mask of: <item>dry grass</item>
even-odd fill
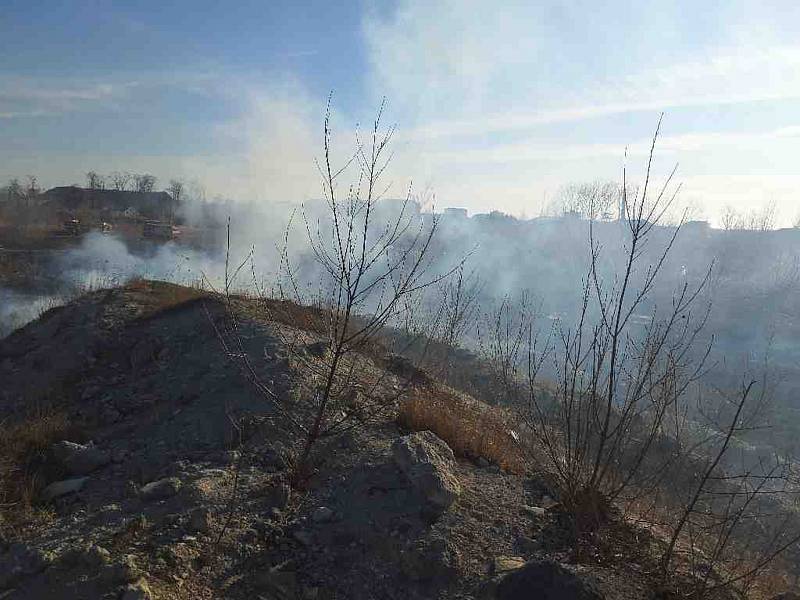
[[[71,427],[64,414],[52,409],[41,408],[32,412],[27,418],[15,423],[0,423],[0,532],[13,532],[33,526],[47,516],[47,512],[35,507],[35,501],[45,484],[44,461],[47,450],[54,442],[70,437]]]
[[[457,455],[470,458],[482,457],[515,474],[524,474],[525,462],[521,447],[511,434],[513,423],[501,409],[485,406],[453,391],[436,386],[427,386],[413,389],[409,398],[401,405],[397,420],[402,427],[416,431],[430,430],[446,442]]]
[[[131,280],[122,288],[140,308],[139,318],[145,318],[150,317],[180,306],[194,300],[209,296],[208,292],[202,289],[199,285],[193,286],[186,286],[160,281],[137,278]]]
[[[657,489],[641,490],[628,501],[620,503],[621,515],[633,528],[646,532],[654,541],[657,560],[666,547],[680,509],[669,497],[675,490]],[[691,597],[691,591],[698,586],[693,574],[693,561],[702,566],[710,561],[717,539],[700,527],[694,527],[691,536],[686,531],[679,537],[670,574],[674,582],[680,582],[686,590],[687,597]],[[755,575],[745,597],[751,600],[765,600],[775,598],[780,594],[796,588],[798,576],[794,574],[795,568],[788,559],[780,556]],[[740,545],[732,544],[737,551],[731,553],[727,560],[716,562],[714,566],[715,575],[721,581],[727,581],[749,572],[763,560],[763,556],[755,555]],[[698,524],[707,523],[700,514],[695,517]]]

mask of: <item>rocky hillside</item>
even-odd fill
[[[556,493],[531,463],[515,469],[490,456],[471,456],[429,431],[412,431],[399,427],[395,411],[329,440],[320,448],[311,476],[300,485],[290,485],[289,469],[297,449],[282,412],[257,392],[222,350],[218,332],[227,312],[221,301],[192,289],[140,280],[124,287],[92,293],[39,319],[0,341],[0,410],[3,416],[1,447],[0,596],[3,600],[56,598],[193,599],[197,598],[298,599],[442,598],[556,599],[646,598],[651,594],[652,536],[620,520],[590,544],[577,547],[568,520],[559,511]],[[243,299],[237,309],[240,338],[260,379],[284,399],[297,398],[296,411],[301,411],[305,374],[285,344],[288,335],[304,344],[306,361],[318,360],[320,338],[295,317],[270,322]],[[387,390],[404,392],[403,383],[385,356],[375,355],[370,368],[385,372]],[[445,387],[427,379],[413,390],[417,402]]]

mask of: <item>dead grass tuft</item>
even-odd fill
[[[522,449],[511,433],[514,428],[511,420],[501,409],[485,406],[453,391],[432,385],[412,390],[410,398],[401,405],[397,420],[402,427],[416,431],[430,430],[446,442],[457,455],[469,458],[482,457],[515,474],[524,474],[525,462]]]
[[[36,410],[23,420],[12,424],[4,422],[0,424],[0,532],[12,532],[32,526],[41,521],[47,515],[46,511],[36,508],[35,501],[45,484],[44,459],[48,448],[55,442],[70,437],[71,427],[65,415],[57,410],[41,408]]]
[[[122,288],[124,292],[133,296],[136,302],[141,308],[140,318],[146,318],[151,317],[201,298],[209,296],[209,293],[198,285],[188,286],[179,285],[161,281],[137,278],[131,280]]]

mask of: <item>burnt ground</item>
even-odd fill
[[[499,467],[459,458],[454,471],[464,491],[448,511],[434,520],[424,509],[424,502],[391,460],[391,444],[404,433],[390,416],[327,442],[318,453],[315,471],[300,489],[288,487],[288,467],[299,442],[269,398],[256,392],[222,350],[215,328],[226,318],[222,304],[193,290],[156,282],[139,282],[125,287],[91,293],[0,340],[0,405],[6,424],[29,419],[33,409],[59,411],[69,425],[62,438],[92,446],[108,455],[106,463],[88,474],[81,490],[38,505],[35,519],[18,522],[11,517],[15,507],[5,507],[0,553],[22,555],[23,572],[0,581],[0,599],[121,598],[127,584],[144,579],[153,598],[349,598],[479,598],[485,595],[496,557],[551,558],[598,582],[608,598],[646,598],[649,564],[636,553],[649,543],[640,532],[576,557],[570,525],[556,512],[530,509],[547,506],[552,493],[533,465],[525,475],[506,474]],[[289,326],[243,315],[238,322],[241,339],[258,375],[289,405],[302,395],[302,380],[284,342]],[[34,460],[40,486],[68,477],[44,452]],[[160,493],[145,493],[147,483],[167,481]],[[312,343],[317,337],[299,330],[293,333]]]

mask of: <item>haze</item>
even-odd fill
[[[514,3],[503,7],[479,2],[291,3],[139,2],[12,2],[3,3],[0,35],[0,181],[35,173],[44,188],[81,181],[88,170],[151,172],[164,182],[176,177],[198,182],[210,197],[299,202],[320,193],[312,159],[320,153],[322,111],[332,90],[338,139],[350,143],[356,124],[370,121],[383,96],[389,98],[388,119],[398,124],[393,181],[435,191],[437,206],[466,206],[472,213],[499,210],[518,216],[538,214],[562,185],[574,181],[619,178],[626,146],[632,168],[641,164],[660,112],[666,113],[657,167],[660,174],[679,161],[683,204],[693,207],[693,214],[719,224],[726,205],[745,212],[775,205],[777,226],[793,225],[798,215],[796,157],[800,151],[800,45],[795,32],[800,13],[797,2],[678,2],[640,3],[552,2]]]

